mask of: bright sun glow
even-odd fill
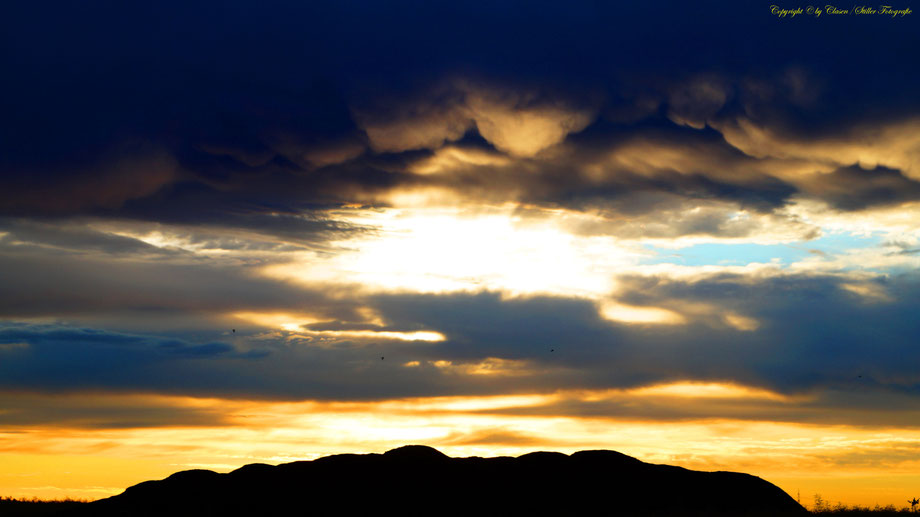
[[[637,264],[644,252],[621,244],[611,237],[583,237],[566,232],[550,219],[531,221],[515,216],[512,207],[467,214],[453,209],[417,209],[387,210],[368,215],[353,214],[353,222],[380,227],[379,232],[359,236],[351,240],[335,243],[342,251],[331,256],[304,255],[301,260],[287,264],[269,266],[264,270],[268,275],[313,284],[328,282],[362,285],[371,289],[424,292],[440,292],[487,289],[504,291],[513,295],[542,293],[599,297],[611,290],[614,275],[624,267]]]

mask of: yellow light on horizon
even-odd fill
[[[79,429],[40,425],[0,432],[0,495],[54,497],[103,497],[145,479],[160,479],[175,471],[205,466],[222,472],[253,462],[275,463],[315,458],[331,454],[380,452],[411,443],[428,444],[451,456],[516,456],[536,450],[554,450],[566,453],[589,449],[613,449],[647,462],[672,464],[698,470],[730,470],[750,473],[776,483],[792,495],[799,489],[808,503],[812,493],[820,493],[825,499],[853,504],[899,503],[900,493],[920,482],[920,460],[904,459],[903,450],[920,447],[920,430],[904,428],[879,428],[710,418],[675,421],[660,421],[608,416],[579,416],[559,414],[553,408],[568,401],[594,398],[675,400],[674,404],[685,404],[684,398],[731,398],[739,401],[777,398],[774,394],[731,384],[685,382],[626,390],[575,391],[482,397],[431,397],[360,402],[311,401],[282,402],[155,396],[115,396],[96,394],[99,404],[129,403],[133,400],[173,404],[178,408],[200,408],[221,414],[220,425],[196,427],[118,428]],[[852,491],[857,482],[883,476],[891,491]],[[852,455],[878,457],[879,463],[848,464]],[[772,401],[795,405],[794,399]]]

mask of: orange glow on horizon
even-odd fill
[[[215,420],[197,427],[169,426],[123,429],[107,427],[28,426],[0,431],[0,495],[51,498],[71,497],[95,499],[116,493],[145,479],[159,479],[181,469],[204,468],[225,472],[248,463],[262,462],[274,464],[341,453],[378,453],[409,443],[424,443],[452,456],[515,456],[540,449],[568,453],[588,449],[613,449],[649,462],[672,464],[699,470],[729,470],[751,473],[776,483],[793,496],[798,489],[808,505],[816,492],[828,501],[862,505],[895,504],[919,481],[920,460],[903,458],[903,449],[920,447],[920,429],[876,428],[726,419],[693,419],[672,421],[606,416],[577,416],[563,413],[566,404],[582,401],[626,400],[685,405],[692,400],[765,400],[786,405],[792,400],[763,390],[726,384],[682,382],[627,390],[574,391],[480,397],[428,397],[359,402],[314,401],[280,402],[145,395],[94,395],[97,404],[112,412],[125,405],[146,404],[213,412]],[[892,497],[879,490],[853,490],[860,480],[869,480],[884,475]],[[33,394],[36,403],[55,397]]]

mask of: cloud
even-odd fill
[[[445,143],[459,140],[474,127],[482,137],[497,149],[513,156],[528,157],[564,140],[567,135],[584,129],[594,118],[594,108],[579,106],[563,97],[556,97],[528,87],[481,84],[465,79],[454,79],[428,92],[411,96],[408,100],[388,101],[381,106],[360,109],[356,113],[359,124],[365,131],[373,148],[378,151],[402,151],[418,149],[438,149]]]
[[[226,425],[228,421],[223,413],[215,408],[189,404],[187,400],[147,395],[104,395],[96,393],[43,394],[15,392],[0,393],[4,410],[0,415],[0,421],[8,429],[42,426],[88,429],[113,429],[163,427],[212,426]]]
[[[488,88],[482,88],[483,92],[472,94],[468,101],[472,116],[481,135],[498,149],[516,156],[532,156],[549,147],[562,141],[568,134],[582,130],[591,122],[594,117],[591,109],[567,107],[562,100],[541,100],[535,95],[510,94]]]
[[[165,389],[172,375],[164,365],[175,364],[179,375],[183,363],[222,358],[232,360],[256,360],[266,354],[258,351],[243,352],[226,343],[216,342],[196,343],[173,337],[131,334],[93,329],[53,325],[5,323],[0,330],[0,343],[26,343],[27,347],[5,352],[5,364],[2,368],[4,388],[42,390],[117,389],[124,386],[151,387],[143,382],[153,380],[155,385]],[[151,370],[160,374],[152,379]]]
[[[519,417],[563,417],[607,420],[611,422],[653,422],[675,425],[680,422],[714,421],[792,423],[815,425],[850,426],[854,428],[917,428],[915,417],[918,407],[916,398],[881,390],[834,390],[818,391],[802,397],[776,397],[766,398],[722,396],[682,396],[654,395],[641,393],[655,388],[642,388],[634,390],[569,391],[557,393],[555,397],[535,405],[489,409],[479,413]],[[852,397],[851,404],[845,401]]]
[[[430,156],[425,157],[411,164],[408,169],[413,173],[425,175],[431,174],[462,173],[472,167],[483,166],[503,166],[513,164],[512,160],[502,154],[474,147],[466,147],[451,145],[440,148]]]
[[[598,121],[580,134],[571,136],[549,153],[524,160],[517,157],[497,155],[473,142],[445,147],[411,159],[404,169],[426,176],[411,186],[427,185],[454,193],[467,201],[512,202],[549,207],[563,206],[572,210],[587,211],[600,208],[632,215],[660,210],[667,199],[687,205],[724,202],[739,204],[740,208],[761,213],[780,212],[787,206],[800,200],[824,201],[841,210],[853,211],[916,200],[918,194],[913,180],[901,169],[858,167],[858,156],[848,162],[845,153],[822,153],[818,144],[814,153],[808,152],[809,144],[803,144],[802,153],[751,156],[749,148],[733,146],[730,131],[682,129],[659,121],[625,128]],[[387,199],[399,199],[391,193]]]
[[[909,351],[910,335],[916,330],[908,316],[916,301],[916,283],[908,277],[891,283],[878,280],[866,282],[871,285],[885,284],[889,303],[868,305],[859,297],[853,297],[849,279],[831,276],[783,275],[758,279],[727,275],[673,282],[661,278],[621,279],[620,302],[633,305],[668,309],[687,318],[685,324],[658,328],[603,322],[594,307],[552,299],[512,300],[499,303],[490,297],[425,297],[426,303],[403,308],[401,298],[390,298],[382,312],[385,317],[397,319],[404,311],[425,326],[441,330],[457,347],[444,360],[492,356],[507,359],[528,359],[578,371],[579,381],[548,375],[567,386],[627,386],[677,378],[725,380],[789,393],[841,386],[850,389],[870,383],[881,389],[912,389],[916,376],[900,359]],[[539,316],[541,306],[553,307],[552,315]],[[550,348],[555,349],[554,355],[544,353]]]
[[[727,101],[730,93],[723,81],[716,77],[706,77],[702,76],[693,79],[683,84],[676,85],[670,93],[668,100],[668,117],[676,123],[685,125],[698,129],[704,129],[709,119],[717,113]]]
[[[859,210],[874,206],[896,205],[912,201],[917,201],[920,196],[920,183],[905,176],[901,171],[881,166],[865,168],[856,165],[837,169],[830,173],[816,175],[803,181],[803,189],[814,197],[825,201],[836,209],[852,211]]]
[[[253,277],[245,268],[229,265],[223,267],[192,257],[182,256],[178,262],[142,261],[135,257],[119,259],[24,252],[0,254],[0,279],[5,287],[5,295],[0,301],[0,313],[7,317],[67,317],[81,314],[86,316],[135,311],[157,314],[188,312],[200,314],[217,314],[230,311],[255,308],[314,307],[319,314],[336,314],[347,317],[350,312],[343,304],[329,300],[324,294]]]
[[[472,120],[463,105],[462,92],[452,92],[449,88],[447,92],[435,92],[430,99],[420,99],[413,102],[402,102],[394,106],[387,103],[387,113],[380,113],[375,110],[360,111],[355,115],[370,140],[370,144],[376,151],[402,151],[420,149],[435,149],[440,147],[447,141],[459,140],[472,125]]]
[[[668,194],[648,194],[635,196],[623,203],[596,204],[591,211],[568,213],[562,227],[576,235],[599,236],[603,235],[672,247],[695,241],[728,242],[756,242],[760,244],[806,241],[819,237],[820,227],[781,211],[766,213],[745,209],[734,203],[722,201],[690,201]]]
[[[920,298],[917,280],[910,276],[891,280],[832,275],[778,273],[755,277],[727,274],[705,274],[694,278],[622,277],[616,298],[620,303],[641,307],[656,307],[679,314],[684,320],[667,326],[604,319],[601,305],[583,299],[542,296],[507,298],[496,293],[380,294],[360,300],[384,325],[363,323],[361,317],[304,324],[298,329],[238,325],[238,332],[173,330],[164,335],[113,331],[63,324],[4,323],[0,341],[13,345],[2,349],[3,389],[45,392],[93,389],[213,397],[288,400],[373,400],[451,395],[492,395],[512,393],[562,394],[560,400],[530,411],[542,414],[670,419],[714,417],[832,423],[861,423],[881,408],[891,412],[874,420],[902,424],[917,403],[917,374],[909,365],[916,326],[912,317]],[[745,388],[678,403],[671,392],[634,392],[636,388],[680,382],[728,384]],[[396,339],[380,329],[396,332],[431,331],[446,338],[435,342]],[[868,300],[851,286],[857,285],[886,295]],[[563,395],[583,391],[596,395]]]
[[[690,199],[730,201],[764,213],[785,206],[793,195],[825,200],[846,211],[916,197],[908,187],[916,172],[916,91],[920,78],[896,58],[898,52],[873,52],[871,48],[899,48],[916,39],[902,24],[872,20],[852,29],[874,45],[841,42],[839,26],[789,27],[782,42],[775,41],[775,20],[751,10],[732,17],[716,4],[676,6],[655,14],[655,35],[644,29],[649,7],[614,8],[585,2],[567,10],[541,3],[515,8],[474,3],[421,7],[400,2],[384,10],[364,4],[353,9],[284,3],[254,20],[234,6],[221,6],[219,16],[201,7],[172,4],[168,20],[142,7],[66,9],[72,25],[49,21],[37,28],[34,8],[20,7],[3,29],[15,51],[4,57],[4,65],[20,72],[8,84],[0,165],[3,214],[21,216],[80,215],[174,223],[239,225],[272,213],[300,214],[339,204],[384,203],[421,186],[441,187],[460,197],[581,209],[661,192]],[[694,38],[683,22],[702,10],[709,13],[707,38]],[[905,179],[882,181],[874,166],[900,172]],[[854,193],[844,197],[832,182],[844,174]],[[618,50],[643,40],[643,58]],[[86,33],[121,45],[99,47]],[[725,47],[734,49],[728,58],[712,58]],[[864,67],[855,73],[851,59],[861,59]],[[431,19],[458,22],[449,29]],[[128,26],[104,21],[134,19]],[[883,80],[897,69],[898,82]]]
[[[484,429],[469,433],[457,433],[444,439],[439,441],[443,445],[506,445],[532,447],[541,447],[546,448],[552,446],[553,441],[541,436],[533,436],[523,433],[509,431],[503,428],[493,428],[489,429]]]
[[[27,215],[37,212],[47,214],[83,213],[96,210],[118,210],[128,201],[152,195],[181,176],[179,165],[168,152],[161,150],[143,149],[130,151],[116,150],[99,157],[97,162],[81,168],[64,167],[50,170],[14,167],[3,168],[0,178],[4,187],[0,196],[3,208],[0,215]]]
[[[841,128],[824,128],[817,133],[799,135],[780,124],[762,124],[745,117],[738,117],[733,120],[727,120],[714,125],[731,145],[754,157],[802,158],[832,164],[847,166],[859,165],[866,169],[873,169],[878,166],[901,170],[908,178],[916,179],[920,165],[919,145],[916,136],[917,120],[910,115],[896,120],[852,120],[844,122]]]
[[[7,249],[13,242],[18,249],[29,246],[47,250],[97,252],[116,255],[132,254],[137,255],[167,253],[171,252],[136,239],[89,228],[82,222],[59,222],[55,223],[25,219],[0,219],[0,228],[5,234],[2,238]]]

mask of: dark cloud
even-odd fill
[[[75,315],[108,314],[124,311],[145,311],[155,315],[159,313],[221,313],[246,310],[285,310],[354,319],[354,302],[337,301],[320,292],[302,289],[280,282],[258,278],[244,266],[217,263],[211,260],[199,258],[176,262],[152,260],[147,262],[134,257],[118,260],[105,257],[58,255],[25,252],[17,253],[7,250],[0,258],[0,281],[4,286],[4,295],[0,300],[0,313],[7,317],[71,317]]]
[[[607,356],[616,352],[617,333],[599,317],[593,304],[587,300],[545,297],[504,300],[496,293],[482,293],[474,295],[420,295],[414,294],[381,296],[371,305],[379,310],[385,319],[401,327],[416,327],[436,330],[446,335],[450,340],[434,353],[447,354],[449,359],[482,359],[490,356],[505,359],[527,359],[544,356],[544,352],[552,348],[566,347],[570,354],[578,356],[588,353],[596,357]]]
[[[848,145],[857,150],[866,137],[854,136],[839,142],[824,142],[814,135],[798,143],[777,139],[762,156],[752,156],[746,145],[728,143],[722,133],[709,127],[700,130],[675,126],[659,117],[626,126],[598,121],[580,133],[569,137],[562,149],[530,159],[501,160],[483,154],[489,146],[468,138],[444,152],[406,156],[405,170],[437,170],[440,174],[422,177],[405,186],[434,186],[453,190],[470,201],[485,200],[496,202],[511,200],[533,205],[560,207],[589,212],[607,211],[613,219],[654,214],[678,206],[724,201],[740,209],[762,213],[772,213],[798,197],[822,200],[838,209],[851,211],[912,201],[920,199],[917,183],[901,170],[880,165],[870,167],[857,165],[856,151],[847,151]],[[887,152],[895,163],[912,166],[912,157],[898,155],[907,144],[902,136],[864,151],[883,160]],[[827,162],[836,160],[844,165],[828,172]],[[807,150],[811,144],[818,150],[812,157]],[[896,126],[877,130],[895,132]],[[682,235],[675,224],[673,236]]]
[[[289,1],[258,9],[235,3],[193,5],[171,2],[152,8],[100,2],[43,9],[20,4],[4,15],[2,65],[13,72],[4,84],[0,187],[3,215],[90,214],[160,220],[210,221],[242,211],[257,215],[278,206],[300,211],[312,206],[360,201],[413,180],[412,175],[373,166],[377,153],[434,148],[474,132],[503,153],[524,157],[599,123],[612,123],[629,132],[650,121],[718,136],[747,125],[803,143],[859,137],[855,128],[883,126],[917,117],[919,76],[901,57],[919,42],[910,18],[860,17],[778,19],[764,6],[726,6],[720,2],[625,6],[585,1],[563,6],[546,2],[470,2],[423,5],[413,2],[318,5]],[[664,170],[654,177],[598,184],[553,182],[551,178],[511,178],[530,194],[522,198],[549,203],[622,196],[636,190],[657,189],[689,196],[737,200],[767,209],[783,202],[797,189],[784,178],[763,173],[732,178],[711,169],[676,175]],[[853,210],[878,198],[877,180],[871,180],[862,202],[839,204]],[[514,134],[520,121],[540,130],[522,139]],[[763,153],[727,135],[729,141],[761,160]],[[572,163],[552,164],[558,171],[578,170]],[[512,188],[504,196],[520,199]]]
[[[544,389],[574,387],[626,387],[685,379],[740,383],[785,393],[800,393],[831,388],[913,393],[919,378],[905,359],[911,355],[911,337],[918,329],[912,314],[918,293],[916,279],[854,281],[834,276],[789,275],[757,280],[734,276],[714,277],[688,282],[643,278],[624,282],[624,303],[670,309],[689,317],[687,325],[651,326],[616,324],[599,319],[592,304],[561,299],[516,299],[500,301],[492,295],[390,298],[379,309],[388,318],[398,322],[410,317],[423,327],[442,331],[450,340],[432,351],[443,359],[467,361],[477,358],[524,359],[552,367],[544,378]],[[849,286],[854,282],[864,282],[889,294],[886,301],[854,292]],[[737,325],[736,315],[754,320],[754,326]]]
[[[794,407],[772,400],[734,406],[725,401],[687,406],[684,413],[665,407],[670,417],[699,417],[708,410],[727,416],[792,413],[797,422],[852,404],[859,414],[875,409],[909,410],[916,403],[918,380],[911,357],[913,338],[918,330],[913,313],[920,295],[915,277],[892,282],[831,276],[784,275],[760,279],[723,275],[688,281],[645,278],[624,279],[624,303],[665,308],[685,314],[687,324],[654,326],[616,323],[601,319],[594,304],[576,299],[541,297],[502,299],[498,294],[388,295],[365,300],[389,325],[375,328],[347,323],[313,325],[306,335],[237,333],[230,342],[207,335],[163,337],[62,326],[8,324],[3,327],[5,388],[151,390],[167,393],[266,398],[375,399],[408,396],[550,392],[563,389],[629,388],[683,380],[734,383],[813,400],[797,401]],[[448,337],[442,342],[403,341],[389,337],[324,335],[323,330],[433,330]],[[583,411],[630,412],[628,401],[584,405]],[[872,290],[849,288],[855,282],[869,283],[888,294],[885,300],[864,295]],[[743,317],[757,324],[739,326],[731,317]],[[654,417],[654,406],[639,411]],[[476,374],[489,367],[491,375]]]
[[[659,349],[664,357],[672,357],[675,367],[695,372],[689,377],[729,378],[749,385],[762,386],[784,392],[797,392],[829,386],[866,386],[870,383],[896,390],[913,390],[918,378],[901,359],[911,354],[908,336],[917,331],[916,320],[909,316],[918,297],[916,277],[904,276],[896,279],[853,280],[837,276],[788,275],[757,281],[726,275],[690,282],[671,281],[663,279],[637,279],[629,285],[626,303],[678,309],[682,306],[711,306],[715,311],[696,318],[697,322],[681,338],[663,342],[637,341],[636,345]],[[732,329],[726,316],[733,311],[757,320],[759,327],[749,331]]]
[[[656,214],[662,210],[719,202],[731,203],[737,209],[768,213],[786,204],[800,189],[794,180],[779,177],[784,170],[801,164],[783,164],[776,160],[758,160],[727,144],[721,134],[712,129],[700,130],[678,127],[660,118],[627,127],[598,121],[580,133],[570,136],[563,145],[535,157],[509,157],[497,152],[479,139],[468,137],[435,151],[404,153],[391,160],[390,169],[414,172],[420,175],[400,177],[402,188],[433,188],[446,190],[471,203],[516,201],[520,204],[608,214],[612,220]]]
[[[1,239],[8,245],[13,242],[19,250],[29,246],[47,251],[99,252],[110,255],[175,254],[176,250],[163,249],[134,238],[95,230],[78,221],[73,222],[47,221],[22,219],[0,219],[0,232],[7,233]]]
[[[0,327],[0,342],[10,345],[3,352],[6,360],[2,368],[3,387],[7,389],[39,389],[51,391],[81,389],[109,389],[119,386],[134,386],[140,390],[152,388],[149,383],[164,389],[173,381],[172,376],[179,372],[171,372],[168,365],[175,363],[182,364],[219,358],[235,361],[257,360],[265,353],[240,352],[227,343],[213,342],[197,343],[171,337],[132,334],[56,325],[29,325],[12,323]],[[158,378],[151,379],[150,372],[160,372]]]
[[[814,196],[824,200],[836,208],[843,210],[858,210],[873,206],[893,205],[920,199],[920,183],[905,176],[901,171],[881,166],[865,169],[856,165],[840,168],[830,173],[814,178],[806,188]]]
[[[120,350],[145,349],[156,353],[186,357],[206,357],[230,353],[235,349],[226,343],[191,344],[180,339],[142,336],[82,328],[71,329],[52,326],[31,326],[14,324],[4,328],[0,337],[3,343],[16,345],[11,350],[47,345],[54,346],[67,343],[88,343]],[[26,343],[27,347],[20,346]]]
[[[407,347],[392,346],[393,339],[363,340],[339,339],[332,343],[302,339],[285,340],[281,335],[269,336],[240,332],[222,338],[238,343],[233,345],[225,341],[191,340],[172,336],[117,332],[57,324],[4,323],[0,329],[0,352],[4,360],[0,368],[0,389],[39,392],[65,392],[99,390],[109,393],[146,393],[243,398],[294,400],[308,398],[343,400],[379,399],[425,393],[449,394],[463,385],[460,379],[439,379],[433,370],[412,372],[403,367]],[[380,360],[387,354],[390,361]]]
[[[227,424],[226,416],[213,408],[189,407],[166,400],[142,396],[106,396],[90,393],[81,393],[68,396],[18,393],[0,393],[4,411],[0,416],[0,420],[6,428],[32,428],[36,426],[43,426],[90,429],[110,429],[163,427],[170,426],[215,426]]]

